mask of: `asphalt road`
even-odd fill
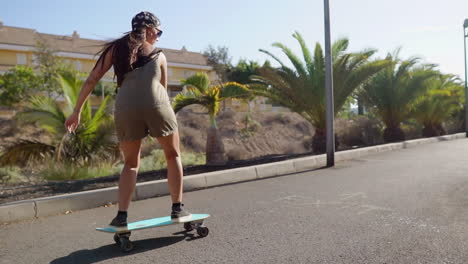
[[[212,215],[206,222],[211,234],[204,238],[197,238],[196,232],[186,233],[180,225],[137,231],[131,235],[136,248],[130,253],[121,253],[119,248],[113,243],[112,235],[94,231],[96,227],[105,225],[115,216],[116,206],[99,208],[0,226],[0,263],[204,263],[430,263],[468,263],[468,140],[458,140],[424,145],[413,148],[378,154],[351,161],[339,163],[335,168],[319,170],[186,193],[185,202],[187,209],[195,213],[208,213]],[[170,197],[162,197],[133,203],[129,212],[131,221],[168,215],[170,207]]]

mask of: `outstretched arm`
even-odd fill
[[[112,58],[113,48],[110,48],[109,52],[105,54],[104,58],[100,58],[97,62],[94,68],[86,80],[81,89],[77,102],[75,106],[74,113],[81,113],[83,104],[87,99],[89,95],[93,90],[98,82],[103,76],[112,66]]]
[[[102,77],[110,68],[112,65],[112,54],[113,50],[112,47],[104,56],[99,58],[94,68],[83,85],[80,92],[75,108],[73,112],[67,119],[65,122],[65,127],[68,133],[73,133],[77,128],[80,122],[80,117],[83,105],[87,98],[94,88],[97,83]]]

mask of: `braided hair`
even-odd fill
[[[124,79],[125,74],[142,65],[142,62],[147,61],[146,57],[151,57],[160,52],[161,51],[154,51],[150,54],[142,57],[143,45],[146,40],[146,27],[156,27],[160,25],[159,19],[153,14],[147,11],[143,11],[134,16],[132,20],[132,31],[126,33],[121,38],[108,42],[103,47],[97,54],[101,54],[94,67],[95,69],[101,60],[102,62],[106,56],[112,49],[112,62],[114,69],[114,73],[117,78],[117,87],[120,87]]]

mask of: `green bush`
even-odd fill
[[[181,157],[182,155],[182,160],[183,166],[189,166],[198,165],[202,165],[206,163],[206,157],[205,153],[189,152],[182,152]]]
[[[122,171],[124,165],[123,163],[113,166],[109,163],[101,163],[97,166],[91,167],[79,167],[74,164],[67,163],[61,164],[55,163],[51,161],[38,173],[40,177],[50,181],[75,180],[96,178],[118,174]],[[139,172],[144,172],[154,170],[166,169],[166,162],[163,150],[159,149],[154,149],[150,155],[141,159]],[[205,153],[183,152],[182,155],[182,160],[183,166],[198,165],[205,164]],[[9,176],[2,169],[0,172],[0,179],[6,178],[4,179],[17,178],[14,171],[7,171],[13,176]],[[6,176],[2,177],[5,173]]]
[[[0,182],[3,184],[10,182],[14,182],[19,180],[22,176],[21,173],[21,169],[18,167],[6,167],[4,168],[0,168]]]
[[[257,130],[261,127],[261,124],[252,118],[250,114],[247,114],[243,119],[244,126],[240,131],[241,138],[245,139],[250,137],[254,135]]]
[[[162,169],[166,167],[166,163],[164,153],[162,149],[155,149],[151,151],[151,154],[143,158],[141,158],[139,172],[143,172]],[[123,169],[123,163],[121,166],[122,166]]]
[[[152,153],[146,157],[145,157],[140,160],[140,167],[139,172],[143,172],[148,171],[166,169],[167,165],[163,149],[156,149],[150,152]],[[200,165],[205,164],[206,158],[204,153],[188,152],[182,152],[181,157],[183,166]],[[123,164],[121,166],[123,169]]]
[[[95,167],[78,167],[74,164],[67,163],[61,164],[57,163],[49,162],[48,166],[39,173],[40,176],[47,180],[59,181],[64,180],[78,180],[82,179],[97,178],[112,175],[120,172],[117,167],[112,167],[111,164],[106,163],[102,163]]]

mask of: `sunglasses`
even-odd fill
[[[157,32],[158,31],[156,35],[157,35],[158,38],[161,37],[162,33],[163,35],[163,31],[156,28]]]

